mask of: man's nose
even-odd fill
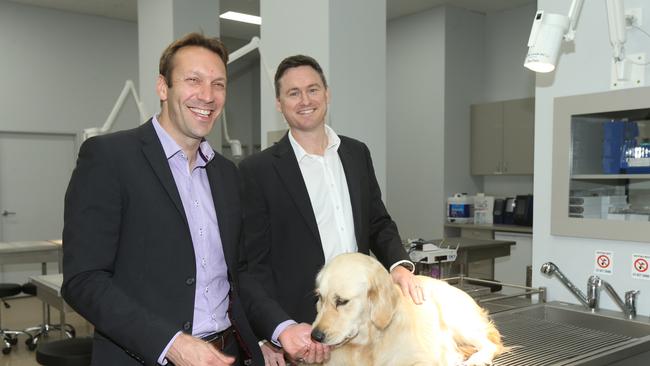
[[[199,99],[205,102],[210,102],[214,99],[215,91],[211,84],[204,84],[200,87],[198,95]]]
[[[301,105],[306,105],[310,103],[310,99],[308,93],[300,93],[300,101],[299,101]]]

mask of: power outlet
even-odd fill
[[[625,9],[625,16],[626,26],[630,27],[633,26],[639,27],[642,26],[642,8],[627,8],[629,9]]]

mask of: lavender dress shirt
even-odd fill
[[[216,154],[207,141],[201,142],[197,154],[195,167],[190,171],[188,158],[180,147],[162,127],[154,115],[153,125],[163,148],[175,181],[186,215],[194,248],[196,263],[196,287],[192,335],[200,338],[213,333],[224,330],[231,325],[228,315],[229,295],[230,286],[227,275],[227,266],[225,261],[216,213],[205,166]],[[160,364],[167,364],[165,356],[174,340],[181,332],[180,331],[172,338],[158,360]]]

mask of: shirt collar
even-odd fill
[[[325,155],[332,152],[336,153],[340,145],[340,139],[333,129],[327,125],[324,125],[325,130],[328,140],[328,144],[325,150]],[[288,136],[293,150],[296,157],[299,162],[307,156],[313,156],[313,154],[307,153],[299,143],[295,139],[289,130]]]
[[[169,160],[175,155],[182,152],[182,149],[160,124],[158,120],[158,115],[154,115],[152,119],[152,124],[161,143],[167,159]],[[206,139],[203,139],[199,146],[197,154],[200,159],[197,159],[197,166],[203,166],[213,159],[215,155],[215,153],[211,146]]]

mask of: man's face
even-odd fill
[[[225,102],[226,94],[226,69],[224,63],[218,55],[204,47],[190,46],[179,49],[174,57],[171,78],[171,88],[163,76],[159,76],[157,86],[158,95],[163,102],[160,123],[179,145],[184,146],[200,140],[209,134],[222,110]]]
[[[325,87],[317,71],[309,66],[301,66],[288,69],[280,79],[279,82],[280,87],[279,96],[276,100],[276,107],[284,116],[291,128],[302,131],[311,131],[324,125],[327,106],[329,99],[329,92]]]

